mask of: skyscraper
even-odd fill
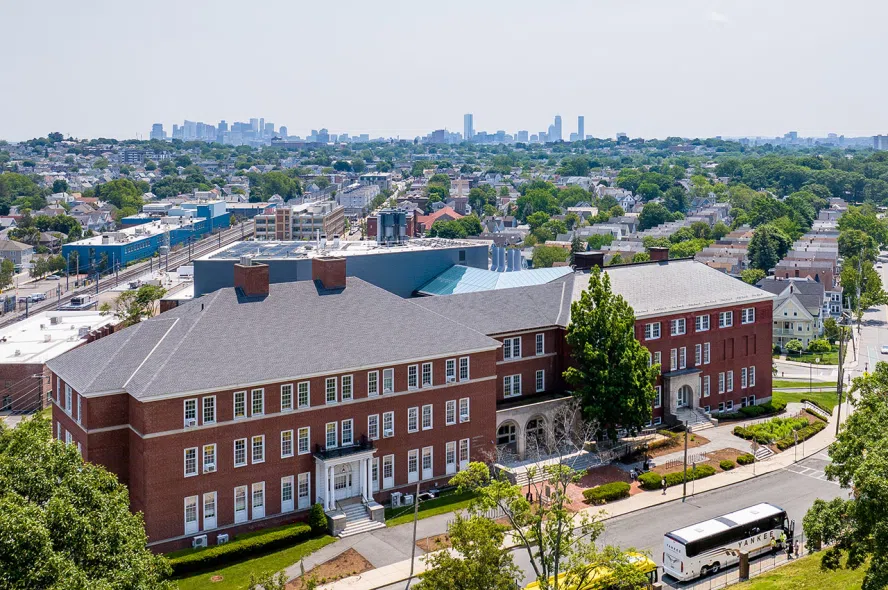
[[[474,136],[473,119],[473,115],[470,113],[464,115],[464,139],[471,142]]]
[[[279,129],[279,135],[285,140],[288,136],[288,128],[285,126],[281,126]]]
[[[585,139],[584,120],[584,116],[580,115],[578,118],[578,125],[577,129],[578,129],[577,133],[579,141],[583,141]]]
[[[556,115],[554,121],[554,137],[552,137],[550,133],[549,142],[562,141],[562,119],[560,115]]]
[[[156,123],[152,125],[152,129],[150,135],[151,140],[165,140],[165,134],[162,123]]]

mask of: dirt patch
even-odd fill
[[[442,549],[451,547],[451,542],[448,534],[438,534],[418,540],[416,544],[418,548],[426,553]]]
[[[711,465],[718,472],[723,471],[720,466],[720,462],[724,460],[732,460],[736,465],[736,460],[738,456],[746,453],[733,448],[726,448],[707,453],[707,460],[704,462],[697,462],[696,465],[699,466],[704,464]],[[683,464],[674,465],[673,463],[667,466],[657,466],[651,471],[663,475],[670,473],[681,472],[683,469]],[[688,469],[693,467],[689,464]]]
[[[590,488],[607,483],[618,481],[622,481],[632,484],[634,489],[630,489],[630,495],[642,491],[638,488],[637,483],[633,482],[628,472],[613,465],[607,465],[591,469],[575,484],[570,484],[567,488],[567,494],[570,500],[570,504],[566,507],[575,512],[589,507],[584,503],[583,491]]]
[[[355,550],[350,548],[334,558],[313,568],[306,574],[305,578],[312,578],[321,584],[329,583],[339,579],[359,574],[374,568],[372,564]],[[303,590],[305,585],[301,576],[286,584],[286,590]]]

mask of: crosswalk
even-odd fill
[[[828,480],[822,466],[821,468],[801,465],[802,464],[794,464],[785,468],[786,470],[799,475],[826,482],[839,486],[838,482]],[[811,457],[827,461],[829,461],[829,457],[824,453],[819,453]]]

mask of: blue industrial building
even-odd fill
[[[122,218],[121,223],[123,227],[130,227],[147,223],[162,217],[178,217],[209,220],[209,231],[216,231],[230,226],[230,214],[227,210],[225,201],[197,201],[195,202],[185,202],[179,205],[163,202],[146,204],[143,208],[143,213]]]

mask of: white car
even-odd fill
[[[880,350],[881,354],[888,354],[888,345],[883,345]]]

